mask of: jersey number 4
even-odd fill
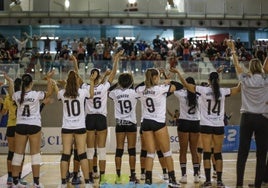
[[[24,105],[22,113],[22,116],[26,116],[29,117],[30,115],[30,109],[29,105]]]

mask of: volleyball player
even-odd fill
[[[187,176],[186,169],[187,161],[187,157],[188,143],[190,148],[192,158],[194,174],[194,183],[199,183],[199,177],[198,173],[199,167],[199,160],[197,152],[197,146],[199,138],[200,124],[199,126],[200,120],[200,114],[198,104],[198,94],[189,91],[184,89],[173,92],[175,93],[173,94],[179,99],[180,103],[180,114],[178,122],[179,126],[177,127],[179,140],[180,150],[180,157],[179,155],[182,176],[179,183],[187,183]],[[186,78],[187,83],[195,85],[195,80],[191,77]]]
[[[240,111],[241,113],[239,145],[238,151],[236,171],[237,175],[236,187],[243,187],[243,184],[245,167],[250,147],[251,140],[254,133],[256,144],[256,159],[257,157],[255,178],[253,187],[260,188],[265,176],[265,169],[267,153],[268,143],[268,117],[264,115],[267,114],[268,110],[267,100],[268,82],[267,76],[268,68],[267,58],[263,67],[259,59],[251,59],[249,63],[249,73],[244,73],[242,68],[239,64],[237,55],[236,54],[234,42],[228,41],[228,45],[232,50],[233,57],[233,61],[235,66],[236,72],[241,83],[241,95],[242,103]],[[266,75],[263,74],[265,71]]]
[[[8,92],[5,97],[3,104],[3,108],[1,112],[3,114],[8,114],[7,130],[6,133],[8,145],[7,167],[8,173],[7,183],[8,187],[12,186],[13,181],[12,174],[12,165],[11,163],[13,158],[15,147],[15,140],[16,120],[16,111],[17,107],[13,101],[12,98],[13,93],[19,91],[21,86],[21,80],[20,78],[16,78],[14,82],[13,81],[7,74],[4,74],[5,79],[8,81]],[[21,174],[23,161],[19,172],[19,179],[20,183],[26,185],[26,183],[22,181],[21,180]]]
[[[97,74],[97,78],[94,81],[94,98],[86,100],[85,105],[87,115],[86,116],[87,140],[87,157],[89,161],[90,181],[93,182],[93,171],[92,173],[95,142],[95,134],[97,133],[98,140],[97,147],[99,158],[100,180],[100,184],[105,184],[106,180],[104,176],[105,172],[106,164],[106,149],[107,127],[107,122],[106,118],[107,112],[107,97],[108,91],[114,78],[116,74],[118,61],[120,60],[120,56],[125,52],[121,49],[113,58],[113,67],[108,79],[108,80],[103,83],[99,82],[101,81],[100,71],[97,69],[92,69],[90,74]],[[92,87],[84,84],[82,88]]]
[[[109,93],[109,97],[114,101],[116,125],[115,132],[116,130],[116,148],[115,159],[116,171],[117,177],[115,183],[120,184],[122,183],[121,172],[122,157],[124,152],[125,139],[127,139],[128,150],[129,158],[130,174],[130,178],[129,182],[133,184],[138,183],[136,176],[135,170],[136,160],[136,144],[137,130],[136,107],[138,95],[133,88],[133,78],[131,74],[127,73],[121,73],[118,78],[118,84],[110,88]],[[118,85],[117,89],[115,87]]]
[[[188,83],[181,75],[178,69],[171,69],[178,74],[179,78],[185,87],[191,92],[196,93],[196,92],[200,93],[199,101],[200,109],[200,130],[202,138],[203,150],[204,171],[205,171],[206,180],[203,185],[203,187],[212,187],[211,180],[211,142],[214,141],[214,155],[216,163],[217,179],[217,187],[225,187],[222,181],[222,171],[223,167],[222,154],[222,147],[224,136],[224,115],[225,97],[235,94],[239,93],[240,89],[239,84],[237,87],[229,88],[220,88],[219,81],[219,76],[217,72],[210,73],[208,81],[209,81],[209,87],[198,86]]]
[[[56,91],[58,99],[62,101],[63,105],[63,109],[62,130],[61,129],[62,136],[63,150],[60,167],[61,171],[61,187],[66,188],[67,186],[66,176],[68,169],[68,163],[70,159],[73,142],[75,142],[77,150],[77,153],[85,180],[85,187],[89,188],[93,187],[89,180],[89,175],[88,162],[85,147],[86,149],[86,133],[85,118],[84,102],[86,98],[92,98],[94,94],[93,88],[87,89],[80,89],[80,79],[75,71],[71,70],[68,75],[65,88],[59,91],[57,87],[55,86]],[[94,86],[94,80],[98,74],[92,74],[90,78],[91,85]],[[75,64],[77,63],[76,59],[73,55],[71,58]]]
[[[21,90],[14,93],[12,98],[15,102],[17,106],[17,117],[15,139],[15,148],[14,155],[12,161],[12,169],[13,183],[13,187],[27,187],[19,182],[19,174],[27,142],[29,139],[30,149],[30,153],[32,161],[32,167],[34,186],[36,188],[40,188],[39,180],[40,170],[41,157],[40,153],[41,131],[41,125],[40,106],[39,101],[51,95],[53,91],[52,84],[51,75],[47,76],[48,85],[47,92],[39,91],[32,91],[33,83],[32,78],[30,74],[24,74],[22,77],[22,85]]]
[[[158,143],[161,150],[166,160],[169,178],[169,187],[177,187],[181,186],[176,182],[174,167],[171,150],[170,149],[170,144],[168,131],[165,123],[166,119],[166,97],[168,92],[173,92],[177,89],[182,89],[182,85],[176,82],[176,86],[174,85],[159,85],[160,75],[159,71],[156,69],[147,69],[145,75],[145,79],[144,84],[145,85],[141,84],[136,87],[136,92],[141,96],[141,102],[143,110],[143,116],[142,129],[146,146],[147,155],[146,160],[146,176],[145,183],[149,185],[152,184],[152,175],[153,161],[155,154],[156,143]]]

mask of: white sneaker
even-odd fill
[[[38,185],[34,183],[33,188],[41,188],[44,187],[40,184]]]
[[[199,175],[195,175],[194,178],[194,183],[199,183],[200,181]]]
[[[185,173],[185,175],[181,177],[180,182],[181,183],[186,184],[187,182],[187,175]]]
[[[24,185],[19,182],[17,185],[13,184],[12,187],[13,188],[26,188],[26,185]]]
[[[163,176],[163,180],[166,180],[164,181],[169,180],[169,177],[167,173],[164,173]]]

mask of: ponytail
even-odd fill
[[[20,101],[20,105],[24,102],[25,90],[25,88],[29,86],[32,82],[32,76],[29,74],[24,74],[22,77],[22,85],[21,92]]]
[[[196,108],[198,104],[197,101],[197,97],[196,93],[193,93],[188,90],[187,91],[187,97],[188,105],[189,107],[193,107]],[[191,84],[196,85],[195,82],[195,80],[191,77],[187,77],[186,79],[187,83]]]
[[[209,77],[210,83],[211,81],[211,86],[214,94],[215,100],[216,102],[220,97],[221,95],[220,90],[219,81],[218,83],[219,79],[219,76],[217,72],[212,72]]]

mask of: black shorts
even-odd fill
[[[17,134],[26,135],[32,135],[37,133],[41,131],[41,127],[36,125],[21,124],[17,124],[16,127],[16,132]]]
[[[159,130],[164,127],[167,125],[165,123],[161,123],[156,121],[147,119],[143,119],[142,127],[142,131],[155,131]]]
[[[70,129],[62,128],[61,133],[64,134],[85,134],[86,132],[86,128],[74,129]]]
[[[179,124],[177,128],[178,131],[182,132],[195,133],[199,133],[200,131],[200,121],[194,121],[188,120],[180,119],[178,120]]]
[[[90,131],[96,130],[97,131],[101,131],[107,129],[107,121],[105,116],[100,114],[87,114],[86,117],[86,129]]]
[[[127,132],[137,132],[137,124],[131,123],[133,122],[122,120],[116,119],[116,126],[115,131],[116,133]]]
[[[6,130],[6,136],[9,137],[14,137],[15,135],[16,130],[16,126],[8,126]]]
[[[209,134],[219,135],[223,135],[224,133],[224,126],[218,127],[209,126],[201,125],[200,128],[200,133]]]

